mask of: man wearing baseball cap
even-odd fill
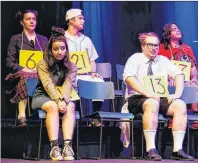
[[[84,52],[87,54],[91,68],[91,72],[83,74],[78,74],[76,78],[78,80],[95,81],[100,82],[104,82],[103,78],[97,73],[96,72],[96,64],[95,60],[99,57],[95,48],[90,38],[81,33],[80,31],[83,30],[85,21],[82,12],[82,10],[78,9],[71,9],[66,12],[65,19],[68,27],[67,28],[65,33],[65,37],[66,37],[69,50],[69,53],[78,52]],[[101,106],[102,102],[94,99],[93,106],[94,111],[99,110]],[[96,126],[97,126],[101,125],[99,121],[95,120],[94,120],[92,124]]]

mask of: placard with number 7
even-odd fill
[[[150,91],[156,94],[160,97],[167,97],[169,94],[167,84],[167,82],[166,82],[164,77],[162,76],[145,76],[144,79],[144,86]]]
[[[183,72],[184,72],[185,77],[185,81],[189,81],[190,80],[190,76],[191,64],[190,62],[186,62],[173,60],[171,61]]]

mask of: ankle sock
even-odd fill
[[[55,146],[59,146],[58,140],[52,140],[50,143],[51,149]]]
[[[64,146],[67,144],[71,145],[72,144],[72,140],[70,139],[65,139],[64,142]]]

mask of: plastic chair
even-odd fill
[[[104,79],[109,79],[107,80],[111,81],[112,75],[112,67],[110,63],[96,63],[96,72],[101,75]]]
[[[23,158],[29,160],[35,160],[39,161],[40,160],[40,156],[41,140],[42,136],[43,120],[45,120],[46,116],[46,113],[42,110],[37,110],[38,112],[38,116],[40,121],[39,134],[39,140],[37,156],[36,158],[28,157],[27,154],[27,145],[29,134],[29,124],[27,127],[26,136],[25,141],[23,154]],[[31,109],[32,111],[30,100],[30,98],[32,98],[36,88],[38,81],[38,79],[36,79],[28,78],[26,81],[27,90],[28,98],[28,111],[30,116],[31,114]],[[78,111],[75,112],[76,116],[76,123],[77,141],[77,149],[76,158],[79,159],[79,124],[80,116]]]
[[[114,86],[113,82],[92,82],[80,80],[78,82],[78,91],[79,95],[81,98],[82,99],[90,100],[95,99],[108,100],[112,100],[113,105],[114,103],[114,101],[113,101],[115,97],[114,94]],[[100,111],[93,113],[94,114],[83,116],[86,118],[90,118],[99,119],[103,125],[103,120],[104,121],[123,121],[130,122],[131,124],[131,128],[132,146],[132,158],[134,158],[134,152],[133,129],[133,118],[134,118],[133,114],[129,113],[128,114],[111,112],[105,112]],[[102,142],[103,132],[103,126],[102,124],[100,127],[100,136],[99,153],[98,157],[95,158],[97,159],[101,159]]]

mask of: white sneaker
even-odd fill
[[[70,161],[74,160],[74,152],[73,151],[71,142],[67,144],[66,144],[63,149],[62,156],[64,160]]]
[[[50,158],[54,161],[59,161],[63,160],[63,158],[61,154],[61,149],[57,146],[55,146],[51,149],[50,154]]]

